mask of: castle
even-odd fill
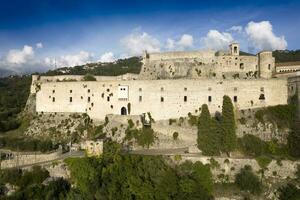
[[[250,109],[283,104],[287,104],[289,96],[295,93],[295,88],[288,84],[287,76],[277,76],[275,61],[271,51],[263,51],[255,55],[240,53],[239,43],[232,43],[228,52],[200,51],[184,52],[144,53],[142,68],[140,74],[126,74],[119,76],[95,76],[96,81],[84,81],[82,76],[65,75],[61,76],[43,76],[33,75],[31,93],[36,95],[36,109],[37,113],[48,112],[86,113],[93,119],[103,120],[107,114],[128,115],[139,115],[143,113],[149,113],[156,120],[184,117],[190,114],[199,114],[199,109],[202,104],[207,104],[212,113],[222,110],[222,102],[224,94],[230,96],[236,109]]]

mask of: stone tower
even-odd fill
[[[275,59],[272,55],[272,52],[270,51],[263,51],[259,53],[258,54],[258,58],[259,74],[260,78],[272,78],[272,76],[275,70]]]
[[[231,55],[236,56],[240,55],[239,54],[240,48],[239,49],[239,44],[237,43],[233,43],[229,45],[230,49],[230,51]]]

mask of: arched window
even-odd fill
[[[127,109],[124,107],[122,107],[121,110],[121,115],[127,115]]]

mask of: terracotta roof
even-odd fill
[[[294,62],[289,62],[275,63],[275,66],[279,67],[282,66],[289,66],[300,65],[300,61],[292,61]]]

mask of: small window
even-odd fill
[[[92,108],[94,105],[94,103],[91,103]]]
[[[52,93],[55,93],[55,90],[52,90]]]
[[[111,90],[108,88],[107,91],[108,92]],[[121,90],[123,89],[125,88],[121,88]]]
[[[271,68],[271,64],[268,64],[268,70],[272,69]]]
[[[208,102],[212,102],[212,97],[210,96],[208,96]]]
[[[90,89],[88,89],[88,93],[90,93]]]
[[[235,97],[233,98],[234,102],[237,102],[237,96],[233,96]]]
[[[81,96],[81,99],[83,99],[83,96]]]
[[[72,93],[72,90],[70,90],[70,93]]]
[[[161,91],[164,91],[164,89],[165,88],[161,87]]]
[[[262,92],[264,92],[264,87],[261,87],[260,90]]]
[[[52,100],[52,102],[55,102],[55,97],[53,97]]]
[[[184,88],[184,91],[187,91],[187,88]]]
[[[142,88],[139,88],[139,91],[142,91]]]
[[[142,96],[139,96],[139,102],[143,101],[142,100]]]
[[[208,91],[211,91],[213,89],[210,87],[209,86]]]
[[[244,63],[240,63],[240,69],[244,69]]]
[[[110,97],[108,95],[107,99],[108,103],[110,101]]]
[[[184,102],[187,102],[187,96],[184,96]]]
[[[72,102],[72,97],[69,97],[69,102]]]
[[[237,91],[237,87],[234,87],[234,91]]]
[[[88,97],[88,102],[90,102],[90,97]]]
[[[164,97],[161,97],[161,102],[164,102]]]

